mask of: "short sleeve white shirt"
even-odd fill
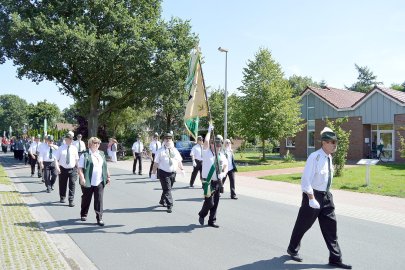
[[[65,144],[59,147],[55,154],[56,158],[59,162],[59,165],[67,169],[70,169],[75,167],[77,162],[79,159],[77,148],[73,145],[67,146],[69,145]],[[67,150],[69,146],[69,157],[70,161],[68,165],[66,161],[67,157]]]
[[[202,154],[203,148],[202,150],[202,145],[198,144],[197,144],[193,146],[190,153],[190,156],[194,156],[194,159],[202,161],[200,160],[204,159],[202,158]]]
[[[208,175],[211,168],[215,161],[215,156],[213,152],[209,149],[205,150],[203,148],[202,154],[203,158],[202,167],[202,179],[206,179]],[[219,163],[219,167],[221,168],[221,172],[228,162],[224,154],[220,152],[218,161]],[[214,173],[212,176],[211,180],[218,180],[217,175],[214,171]]]
[[[181,162],[182,158],[178,150],[174,147],[169,149],[164,146],[157,151],[157,152],[155,156],[155,163],[158,163],[158,168],[166,172],[174,172],[177,170],[179,162]],[[168,157],[171,156],[171,158]]]
[[[149,146],[150,151],[154,154],[156,154],[156,152],[160,149],[161,145],[161,142],[160,141],[152,140],[152,141]]]
[[[98,186],[102,181],[102,173],[103,159],[99,152],[99,151],[92,152],[90,149],[89,153],[93,163],[93,169],[91,177],[91,185],[94,186]],[[85,155],[81,155],[79,161],[79,168],[83,168],[84,166],[84,159]]]

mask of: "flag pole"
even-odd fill
[[[215,142],[215,136],[214,129],[210,132],[212,132],[212,139],[214,142],[214,150],[215,154],[214,161],[215,165],[217,178],[219,182],[220,187],[222,188],[222,179],[219,179],[219,175],[220,173],[219,168],[219,164],[216,145]],[[199,56],[198,62],[199,60],[199,64],[201,71],[202,79],[204,91],[206,102],[208,112],[209,124],[212,123],[212,117],[210,107],[209,105],[207,92],[206,90],[204,77],[200,58]],[[209,144],[211,143],[209,142],[208,142]]]

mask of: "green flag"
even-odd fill
[[[198,49],[194,49],[191,54],[191,57],[189,63],[188,75],[186,81],[186,88],[189,92],[189,97],[185,112],[184,120],[186,128],[191,135],[196,140],[198,133],[198,129],[199,117],[208,116],[207,97],[203,80],[202,69],[200,61],[200,53]]]

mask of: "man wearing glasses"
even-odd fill
[[[302,202],[287,251],[293,260],[300,262],[303,260],[298,253],[301,240],[305,233],[310,229],[314,222],[318,219],[324,239],[329,250],[329,265],[340,268],[347,269],[352,269],[352,266],[342,262],[342,254],[337,239],[337,224],[333,199],[330,189],[333,177],[332,153],[336,152],[338,139],[335,133],[329,128],[325,127],[321,132],[321,139],[322,147],[318,150],[314,152],[308,157],[301,180],[302,193]]]

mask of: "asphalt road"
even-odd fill
[[[220,201],[217,216],[217,222],[221,227],[217,229],[198,225],[198,214],[203,202],[201,188],[189,188],[186,183],[179,181],[174,184],[173,196],[175,201],[172,214],[166,213],[166,209],[158,205],[161,189],[159,182],[148,179],[146,175],[140,176],[131,174],[132,167],[125,170],[116,168],[110,169],[113,183],[104,190],[104,215],[105,227],[97,227],[94,211],[91,206],[87,222],[80,221],[80,200],[81,190],[77,184],[76,190],[75,207],[71,208],[64,204],[59,203],[58,184],[50,195],[46,193],[44,184],[37,178],[31,178],[29,168],[14,172],[19,181],[23,182],[29,191],[52,216],[99,269],[226,269],[248,270],[253,269],[334,269],[327,265],[329,255],[317,222],[304,237],[301,247],[302,263],[291,261],[286,253],[286,249],[299,208],[289,205],[240,195],[237,201],[229,199],[229,193],[224,193]],[[404,269],[405,261],[405,230],[401,228],[338,215],[338,231],[339,241],[343,254],[343,261],[352,264],[354,269]]]

